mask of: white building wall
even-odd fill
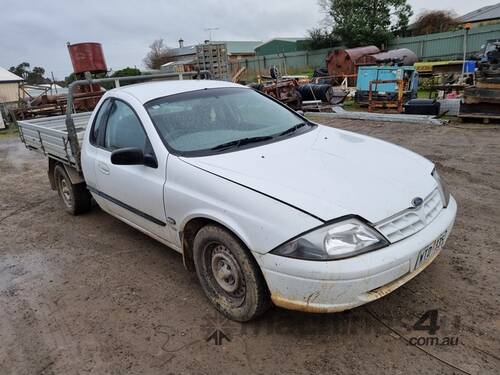
[[[19,86],[18,82],[0,82],[0,103],[13,102],[17,101],[19,98]]]

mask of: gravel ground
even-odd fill
[[[330,125],[381,138],[405,146],[435,161],[458,202],[459,212],[454,229],[441,255],[418,277],[386,297],[348,312],[324,315],[299,313],[273,308],[257,321],[241,325],[221,318],[204,298],[194,274],[183,269],[181,256],[103,212],[96,207],[88,214],[73,218],[64,212],[55,192],[50,190],[45,170],[46,161],[36,153],[27,151],[16,138],[0,142],[0,374],[284,374],[342,374],[346,373],[415,374],[497,374],[500,367],[499,269],[500,187],[500,139],[498,126],[463,128],[337,120]],[[433,336],[427,331],[413,329],[417,320],[428,310],[437,310],[439,328]],[[215,330],[225,333],[219,345],[208,339]]]

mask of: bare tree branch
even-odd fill
[[[150,50],[146,56],[143,60],[144,65],[148,68],[153,69],[160,69],[161,65],[165,64],[169,59],[172,55],[171,49],[165,44],[162,38],[156,40],[149,46]]]

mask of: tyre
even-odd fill
[[[73,215],[77,215],[89,211],[91,207],[91,196],[84,183],[76,184],[72,184],[63,166],[57,164],[54,169],[54,179],[58,193],[65,207],[66,211]]]
[[[288,103],[288,106],[295,110],[301,110],[302,106],[302,96],[300,92],[296,89],[295,88],[292,96],[292,100]]]
[[[207,225],[199,230],[195,237],[193,245],[193,255],[197,275],[203,290],[210,302],[223,314],[230,319],[241,322],[248,321],[265,312],[270,307],[270,298],[266,283],[256,262],[246,247],[228,231],[216,225]]]

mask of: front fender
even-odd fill
[[[176,220],[175,229],[179,232],[189,220],[198,217],[210,219],[226,227],[242,240],[251,251],[262,254],[266,253],[287,240],[305,231],[322,224],[319,220],[307,214],[270,197],[227,180],[191,165],[174,156],[168,160],[167,170],[167,179],[164,191],[167,216]]]
[[[198,210],[192,210],[192,212],[187,213],[187,215],[179,225],[179,231],[184,232],[186,224],[195,219],[206,219],[217,223],[226,228],[236,235],[249,249],[252,249],[252,242],[245,230],[230,216],[224,215],[224,213],[213,210],[207,209],[200,209]]]

